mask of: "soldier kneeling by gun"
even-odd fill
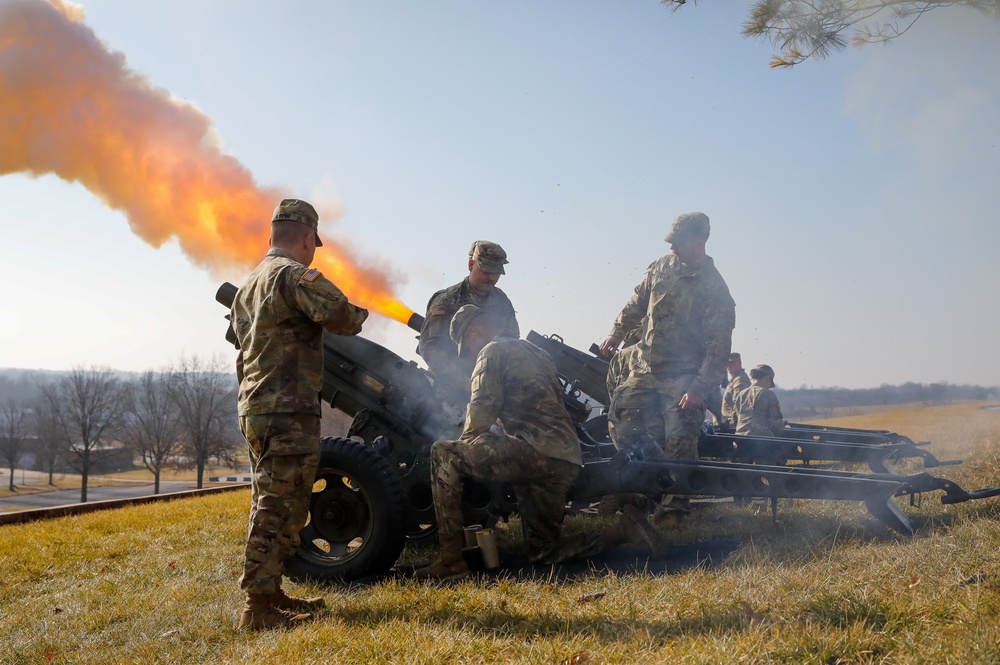
[[[429,566],[416,570],[416,578],[457,579],[470,574],[463,557],[462,478],[469,477],[490,481],[511,482],[515,488],[526,546],[531,563],[551,563],[589,556],[627,542],[648,549],[655,558],[662,558],[665,546],[661,535],[634,506],[624,506],[619,522],[599,533],[582,534],[564,539],[560,537],[568,490],[582,467],[580,444],[573,424],[563,404],[562,389],[553,362],[543,350],[499,328],[492,318],[475,305],[465,305],[456,312],[450,324],[450,336],[458,345],[459,356],[476,357],[464,430],[458,441],[436,441],[431,450],[432,489],[440,543],[440,557]],[[505,433],[498,434],[490,429],[499,420]]]

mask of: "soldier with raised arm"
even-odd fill
[[[284,199],[276,206],[271,223],[270,251],[236,293],[230,316],[240,349],[236,367],[239,382],[238,413],[241,430],[247,441],[253,479],[249,531],[240,586],[247,596],[238,627],[256,630],[291,626],[325,606],[322,598],[302,599],[288,597],[281,588],[284,560],[298,549],[299,533],[308,518],[309,502],[318,465],[320,448],[320,393],[323,375],[323,331],[347,336],[359,333],[369,312],[351,304],[338,287],[310,265],[321,242],[317,232],[319,216],[311,204],[297,199]]]

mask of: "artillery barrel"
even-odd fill
[[[228,308],[232,307],[238,288],[234,285],[227,282],[221,285],[217,291],[215,298],[219,303]],[[421,332],[425,317],[417,313],[412,313],[405,325],[417,332]]]
[[[407,322],[407,326],[412,329],[419,333],[421,330],[425,320],[425,317],[417,313],[413,313],[410,317]]]

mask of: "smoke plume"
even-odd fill
[[[80,183],[110,208],[124,213],[133,232],[155,248],[174,237],[193,263],[208,270],[254,266],[266,248],[269,230],[266,223],[277,201],[290,195],[276,188],[259,187],[247,167],[223,152],[214,136],[211,119],[193,105],[178,100],[127,67],[123,54],[107,49],[84,23],[83,8],[63,0],[3,0],[0,4],[0,173],[54,174],[66,181]],[[353,302],[405,322],[412,312],[392,296],[392,275],[372,267],[359,265],[336,239],[321,230],[325,246],[317,252],[315,265],[342,288]]]

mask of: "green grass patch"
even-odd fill
[[[446,585],[390,579],[371,586],[288,585],[294,593],[327,595],[328,607],[315,621],[292,630],[244,634],[234,629],[241,601],[238,585],[250,492],[240,491],[0,528],[0,663],[472,663],[1000,663],[1000,498],[944,507],[934,495],[908,513],[925,518],[915,536],[890,533],[859,506],[848,503],[808,501],[783,502],[778,520],[728,503],[701,508],[688,523],[665,532],[677,547],[722,538],[740,541],[741,547],[722,561],[662,575],[593,572],[571,580],[522,580],[504,577]],[[1000,414],[950,406],[905,412],[939,431],[933,447],[962,448],[966,465],[930,471],[954,478],[969,489],[1000,484]],[[499,525],[501,551],[518,547],[518,524]],[[886,424],[886,428],[923,439],[920,428]],[[597,528],[588,518],[576,517],[567,529]],[[410,562],[429,559],[434,550],[403,553]],[[955,428],[940,427],[952,418]]]

